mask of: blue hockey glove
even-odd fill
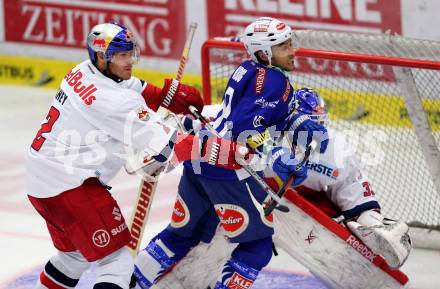
[[[310,119],[310,117],[306,114],[298,113],[292,117],[293,122],[290,128],[290,132],[293,133],[292,141],[295,146],[300,145],[305,148],[311,143],[313,139],[317,142],[320,148],[320,153],[324,153],[326,150],[329,142],[327,129],[320,124]]]
[[[299,185],[306,179],[307,175],[307,168],[301,164],[299,160],[295,159],[290,150],[286,148],[282,147],[277,147],[272,150],[272,155],[269,161],[269,164],[274,173],[284,181],[282,182],[286,182],[293,173],[296,177],[291,184],[294,187]]]

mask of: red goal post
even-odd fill
[[[328,105],[332,128],[346,131],[352,140],[365,171],[371,181],[371,185],[380,200],[385,215],[406,221],[414,228],[436,229],[429,235],[424,235],[420,247],[430,246],[422,243],[432,237],[438,243],[438,236],[440,228],[440,144],[440,42],[410,39],[398,36],[382,35],[372,35],[311,31],[297,31],[294,42],[298,48],[295,55],[296,70],[289,75],[294,88],[305,86],[313,88],[323,96]],[[205,104],[220,103],[228,78],[239,64],[248,57],[242,43],[230,41],[224,38],[206,40],[201,50],[203,92]]]

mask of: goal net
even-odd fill
[[[440,42],[410,39],[398,36],[384,35],[368,35],[304,30],[296,32],[294,43],[298,48],[295,58],[295,71],[289,76],[294,88],[310,87],[317,91],[326,101],[329,110],[331,127],[347,133],[366,174],[370,179],[373,190],[381,202],[385,216],[402,220],[417,228],[434,229],[435,235],[440,229],[440,91]],[[228,79],[237,66],[248,57],[242,43],[230,41],[226,38],[207,40],[202,47],[202,74],[205,103],[220,103]]]

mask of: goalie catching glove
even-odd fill
[[[385,218],[378,212],[374,210],[369,210],[364,212],[358,217],[356,221],[351,221],[347,222],[347,227],[376,254],[383,256],[389,267],[393,269],[396,269],[402,266],[408,257],[412,247],[411,240],[408,232],[409,228],[405,223]]]

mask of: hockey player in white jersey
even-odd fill
[[[132,149],[145,152],[160,162],[167,162],[172,156],[179,161],[193,159],[218,161],[218,148],[212,149],[211,145],[217,144],[217,139],[205,142],[200,141],[196,136],[176,133],[174,128],[163,125],[159,117],[147,105],[155,109],[162,103],[172,81],[166,79],[164,88],[160,89],[132,76],[132,69],[139,57],[139,51],[132,33],[124,26],[114,23],[105,23],[94,26],[88,36],[87,43],[90,58],[76,66],[65,76],[45,118],[29,149],[26,164],[27,169],[26,192],[33,206],[45,220],[54,245],[59,252],[49,260],[40,276],[37,288],[72,288],[76,286],[82,274],[94,260],[97,264],[97,277],[93,288],[128,288],[133,269],[133,260],[126,246],[131,237],[120,209],[108,190],[108,183],[124,165],[127,153]],[[177,113],[186,111],[190,104],[200,109],[204,106],[199,93],[195,88],[178,83],[173,99],[167,99],[168,108]],[[223,167],[227,167],[234,162],[235,144],[222,142],[221,146],[226,145],[230,153]]]

